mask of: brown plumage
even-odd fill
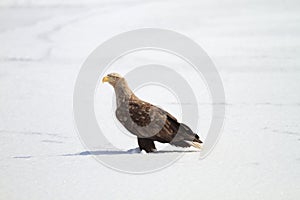
[[[125,79],[117,73],[111,73],[103,78],[102,82],[107,82],[111,84],[115,90],[117,107],[116,112],[116,117],[120,122],[128,131],[137,136],[138,140],[138,144],[141,150],[145,150],[147,152],[151,152],[156,151],[154,140],[162,143],[169,143],[176,146],[183,147],[188,147],[193,146],[199,149],[202,142],[197,134],[196,134],[186,125],[177,121],[177,119],[167,112],[160,108],[142,100],[135,96],[129,87]]]

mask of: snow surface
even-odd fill
[[[300,97],[299,93],[300,77],[300,17],[299,13],[300,5],[297,1],[264,0],[228,1],[145,1],[129,0],[115,1],[78,0],[74,1],[18,0],[13,1],[3,0],[0,4],[0,127],[0,199],[253,199],[300,199]],[[159,171],[138,175],[123,173],[107,168],[92,158],[96,155],[121,160],[129,158],[138,159],[145,158],[156,159],[167,154],[179,155],[178,148],[172,152],[149,154],[141,154],[128,150],[136,147],[136,141],[128,137],[128,146],[121,146],[125,151],[112,152],[104,148],[94,152],[89,152],[83,147],[75,129],[72,110],[72,95],[75,81],[81,65],[89,54],[100,44],[111,37],[122,32],[145,27],[165,28],[183,33],[197,42],[205,49],[215,63],[223,79],[226,95],[226,119],[221,138],[212,153],[202,161],[197,152],[190,151],[171,165]],[[180,111],[174,98],[166,102],[166,97],[151,99],[151,89],[139,92],[147,100],[152,100],[180,116]],[[209,122],[209,114],[211,107],[204,90],[200,121],[200,134],[206,134]],[[112,100],[112,89],[108,86],[101,86],[103,93]],[[132,64],[132,60],[124,63]],[[140,59],[140,64],[146,60]],[[105,125],[111,128],[115,125]]]

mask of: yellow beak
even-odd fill
[[[106,76],[102,79],[102,83],[109,82],[109,78],[110,77]]]

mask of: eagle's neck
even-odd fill
[[[129,100],[134,97],[135,97],[134,93],[132,92],[127,83],[125,79],[124,78],[120,80],[119,80],[117,84],[114,87],[115,92],[116,96],[116,99],[117,107],[124,106],[128,105]]]

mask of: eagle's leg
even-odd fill
[[[148,153],[151,152],[155,152],[156,150],[156,148],[153,140],[146,138],[138,138],[138,144],[141,151],[144,150]]]

